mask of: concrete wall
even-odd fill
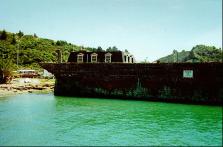
[[[84,97],[97,97],[130,99],[164,101],[176,102],[191,103],[208,104],[221,105],[223,97],[223,63],[198,63],[194,64],[190,63],[160,64],[124,64],[112,63],[108,64],[104,63],[89,64],[81,64],[71,63],[69,64],[43,64],[41,65],[55,75],[57,80],[55,86],[55,95],[83,96]]]

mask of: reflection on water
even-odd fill
[[[99,99],[76,98],[60,97],[55,97],[51,94],[27,94],[4,98],[0,98],[0,145],[222,145],[222,107],[191,105],[175,104],[152,102]]]

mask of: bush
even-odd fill
[[[8,83],[12,80],[13,74],[13,70],[15,69],[15,65],[13,64],[12,60],[8,59],[1,59],[0,62],[0,81],[1,85],[3,83]]]

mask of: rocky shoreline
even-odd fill
[[[17,79],[13,79],[11,83],[7,84],[0,84],[0,97],[2,97],[19,94],[28,93],[49,93],[53,92],[55,80],[53,79],[35,79],[15,78]]]

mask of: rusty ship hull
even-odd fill
[[[125,99],[144,100],[159,101],[200,104],[222,105],[223,93],[223,63],[171,63],[143,64],[137,63],[133,64],[123,63],[39,63],[43,68],[54,74],[56,79],[54,91],[55,95],[82,97],[92,97],[115,98]]]

